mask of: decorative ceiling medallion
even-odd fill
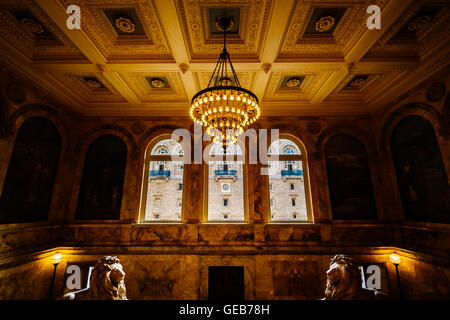
[[[20,23],[28,30],[34,34],[39,35],[43,34],[45,31],[42,25],[35,20],[27,18],[24,18],[20,20]]]
[[[134,122],[133,122],[131,126],[131,130],[136,134],[140,134],[143,133],[146,127],[145,126],[142,122],[138,121]]]
[[[362,78],[357,78],[359,79],[355,79],[350,82],[350,87],[357,88],[358,88],[362,87],[366,80]]]
[[[411,22],[410,22],[408,26],[408,30],[412,32],[417,32],[422,30],[429,25],[431,21],[431,17],[427,15],[428,16],[421,16],[416,18]]]
[[[322,128],[319,122],[315,121],[312,121],[308,123],[307,126],[308,131],[313,134],[316,134],[320,132]]]
[[[430,85],[428,89],[426,91],[426,97],[428,101],[435,102],[441,100],[445,94],[446,90],[445,84],[441,82],[434,82],[434,83]]]
[[[330,30],[335,24],[335,17],[328,15],[329,16],[324,16],[319,19],[315,24],[315,30],[319,32],[324,32]]]
[[[228,31],[232,30],[234,23],[234,19],[232,18],[228,21],[230,21],[230,24],[226,26],[226,30],[223,31]],[[215,25],[216,25],[217,29],[221,30],[222,26],[220,23],[220,22],[223,17],[217,17]]]
[[[6,91],[8,98],[12,101],[18,104],[25,102],[26,98],[26,92],[23,86],[23,85],[16,83],[12,82],[14,83],[9,84]]]
[[[115,20],[116,27],[121,31],[127,33],[131,33],[135,32],[135,25],[131,19],[129,18],[124,17],[120,17]]]
[[[227,32],[229,34],[239,34],[240,12],[240,7],[211,7],[207,10],[209,18],[209,28],[211,34],[223,34],[223,31],[219,28],[221,28],[217,21],[221,17],[225,16],[230,17],[232,21]]]
[[[98,89],[102,87],[102,85],[99,81],[91,79],[90,80],[86,80],[87,85],[92,88],[94,89]]]
[[[298,78],[292,78],[286,82],[287,87],[293,88],[295,87],[299,87],[301,83],[301,80]]]
[[[151,81],[151,85],[156,88],[164,88],[165,86],[165,84],[163,80],[158,78],[153,78]]]

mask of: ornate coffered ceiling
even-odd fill
[[[130,115],[187,116],[190,98],[199,90],[206,86],[222,48],[223,38],[215,27],[214,17],[226,14],[234,18],[235,24],[227,39],[227,46],[242,85],[256,93],[261,101],[262,115],[278,115],[365,114],[381,107],[448,65],[450,46],[450,10],[446,0],[346,0],[340,1],[318,0],[21,0],[10,1],[0,0],[0,40],[1,48],[0,63],[18,72],[41,88],[57,101],[87,115]],[[75,4],[81,8],[81,30],[69,30],[66,25],[67,18],[66,7]],[[375,4],[381,8],[381,30],[368,30],[366,23],[368,18],[367,7]]]

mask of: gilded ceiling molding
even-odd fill
[[[21,26],[11,15],[4,11],[0,11],[0,19],[2,22],[0,25],[0,34],[2,38],[15,47],[23,54],[27,56],[27,58],[32,59],[33,53],[34,41],[34,37]]]
[[[146,102],[172,101],[174,100],[185,101],[187,97],[184,87],[180,78],[180,72],[167,72],[163,73],[159,72],[124,72],[120,74],[130,88],[132,88],[141,101]],[[168,79],[170,87],[152,88],[146,78],[146,77],[157,78],[162,78],[164,77]]]
[[[315,93],[331,74],[333,72],[325,70],[317,71],[311,71],[306,71],[296,73],[285,71],[273,72],[266,90],[265,99],[277,99],[285,97],[288,97],[292,99],[300,99],[309,101]],[[304,80],[302,81],[298,90],[294,90],[287,88],[280,88],[281,83],[285,76],[291,76],[296,77],[305,76]]]
[[[423,4],[421,2],[417,2],[409,7],[389,28],[378,41],[376,45],[374,46],[384,46],[402,27],[420,8]]]
[[[242,87],[245,88],[252,88],[254,84],[256,78],[257,72],[236,72]],[[206,71],[204,72],[195,72],[196,79],[198,84],[200,88],[204,88],[207,87],[209,81],[211,76],[211,72],[210,71]]]
[[[232,6],[222,1],[212,0],[207,1],[193,0],[178,0],[176,3],[183,29],[189,49],[192,58],[210,58],[215,56],[223,47],[222,40],[219,36],[218,40],[213,41],[207,38],[208,22],[205,18],[207,14],[206,7],[221,7]],[[232,7],[241,7],[241,24],[239,28],[239,36],[241,40],[236,40],[236,36],[231,35],[228,40],[227,46],[234,57],[239,57],[254,58],[258,56],[265,33],[272,0],[251,1],[247,0],[238,0],[233,2]]]
[[[413,86],[421,82],[430,75],[445,67],[449,65],[450,57],[450,47],[448,46],[441,49],[440,54],[436,54],[427,61],[425,61],[416,69],[408,74],[404,77],[398,82],[394,85],[390,87],[390,90],[384,92],[384,94],[379,96],[377,100],[371,101],[370,106],[374,108],[376,107],[379,108],[386,104],[389,101],[393,101],[397,97],[408,90]]]
[[[121,59],[140,59],[138,58],[165,59],[171,57],[161,24],[152,1],[142,0],[128,1],[130,0],[119,0],[111,1],[111,5],[100,0],[84,0],[86,1],[61,0],[65,6],[72,4],[76,4],[81,7],[81,11],[85,13],[82,20],[82,25],[83,29],[101,52],[108,60]],[[117,6],[128,8],[135,8],[136,14],[139,18],[147,36],[146,38],[135,37],[129,38],[125,38],[128,36],[118,36],[113,29],[105,15],[103,9],[117,8]]]
[[[44,56],[52,55],[56,58],[54,59],[63,58],[67,56],[80,57],[84,57],[80,50],[79,50],[59,28],[43,11],[35,2],[31,1],[26,1],[27,5],[30,10],[35,16],[52,35],[64,45],[50,45],[36,46],[32,49],[35,55]]]

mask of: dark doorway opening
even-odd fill
[[[208,287],[208,300],[244,300],[245,295],[244,286],[244,266],[209,266]]]

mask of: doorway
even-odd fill
[[[244,300],[245,296],[244,281],[244,266],[210,266],[208,272],[208,300]]]

